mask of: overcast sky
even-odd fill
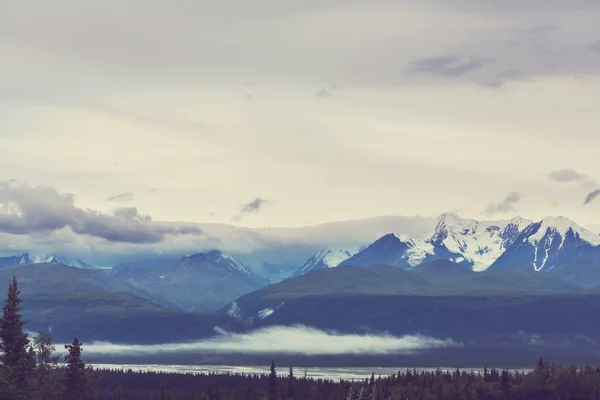
[[[0,0],[0,173],[6,182],[3,202],[42,184],[78,209],[109,213],[121,209],[114,218],[201,222],[223,222],[252,227],[295,226],[381,215],[435,215],[451,209],[466,217],[500,219],[519,214],[532,219],[559,214],[584,224],[600,224],[600,198],[595,199],[600,143],[600,3],[595,0],[442,0],[369,2],[354,0],[127,0]],[[115,239],[114,226],[93,225],[105,241]],[[142,242],[166,232],[134,232]]]

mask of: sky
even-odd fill
[[[600,146],[600,3],[594,0],[426,0],[422,1],[292,0],[170,0],[88,0],[0,0],[0,212],[0,230],[12,235],[35,232],[51,224],[119,243],[124,230],[142,244],[167,235],[194,235],[194,226],[182,223],[226,223],[243,227],[300,226],[383,215],[435,216],[449,210],[470,218],[503,219],[519,214],[532,220],[560,214],[585,225],[600,225],[600,197],[598,150]],[[146,227],[150,215],[153,221],[181,221],[181,227]],[[47,221],[60,204],[63,222]]]

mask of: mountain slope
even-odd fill
[[[426,242],[416,241],[405,235],[398,236],[395,234],[391,233],[382,237],[366,248],[362,251],[342,262],[339,266],[356,266],[367,267],[379,265],[386,265],[408,269],[420,263],[432,253],[432,247]]]
[[[175,340],[187,340],[211,335],[215,326],[235,329],[236,324],[224,317],[189,314],[168,309],[148,299],[148,295],[117,278],[99,270],[87,270],[56,264],[30,264],[0,269],[0,287],[6,289],[13,276],[16,277],[24,300],[23,307],[23,316],[27,322],[26,329],[37,332],[50,330],[56,342],[71,342],[74,336],[85,341],[97,340],[125,343],[157,343]]]
[[[149,270],[137,267],[124,267],[111,271],[113,275],[146,292],[165,299],[172,303],[176,304],[178,309],[193,312],[206,312],[216,310],[237,297],[262,287],[264,283],[244,266],[233,258],[219,251],[213,251],[206,253],[199,253],[184,257],[172,264],[155,270]]]
[[[508,248],[494,263],[491,268],[504,268],[508,266],[518,266],[538,272],[549,272],[553,270],[562,270],[568,274],[569,266],[578,265],[583,269],[586,265],[600,265],[600,236],[583,228],[572,221],[562,217],[548,217],[540,221],[530,225],[517,237],[513,245]]]
[[[555,293],[575,293],[581,288],[558,277],[546,276],[540,277],[537,273],[520,268],[475,272],[462,265],[445,260],[439,260],[434,262],[418,266],[410,270],[389,266],[356,267],[348,266],[340,266],[336,268],[316,270],[295,278],[260,289],[240,297],[222,310],[240,318],[266,318],[273,314],[290,312],[286,306],[289,301],[309,296],[386,295],[437,297],[450,296],[467,297],[471,296],[544,295]],[[321,311],[313,310],[316,314]]]
[[[457,282],[465,282],[472,278],[476,273],[463,265],[447,260],[434,260],[436,261],[421,264],[411,269],[411,273],[416,275],[433,283],[440,284],[445,284]]]

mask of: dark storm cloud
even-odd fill
[[[134,196],[133,193],[122,193],[107,198],[108,203],[109,202],[125,202],[132,201]]]
[[[590,203],[595,200],[599,195],[600,197],[600,189],[596,189],[588,194],[585,199],[584,201],[584,205],[586,205]]]
[[[446,57],[432,57],[415,60],[409,63],[407,67],[407,71],[412,74],[427,74],[444,77],[458,77],[480,69],[487,65],[492,63],[494,60],[487,58],[472,57],[466,60],[461,60],[460,58],[453,56]]]
[[[548,176],[548,178],[554,181],[563,183],[566,182],[579,182],[587,180],[588,178],[586,175],[569,168],[558,170],[551,172]]]
[[[74,205],[74,196],[69,194],[62,194],[50,187],[40,186],[34,187],[13,180],[0,183],[0,232],[22,235],[56,231],[68,227],[76,234],[93,236],[114,242],[133,243],[156,243],[162,241],[166,235],[173,235],[202,234],[198,228],[182,226],[177,227],[160,225],[152,222],[151,218],[140,214],[136,208],[119,208],[112,214],[107,214],[88,209],[82,209]]]
[[[515,192],[510,192],[501,202],[493,204],[489,204],[486,208],[483,213],[486,215],[491,215],[501,213],[506,213],[515,210],[515,206],[521,201],[523,197],[521,193]]]

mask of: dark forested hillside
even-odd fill
[[[268,375],[186,374],[95,369],[84,364],[84,346],[77,338],[64,347],[65,355],[60,357],[54,355],[56,349],[49,334],[42,333],[31,338],[24,332],[25,322],[22,318],[22,300],[17,280],[13,279],[10,284],[0,320],[0,399],[5,400],[193,400],[326,400],[485,399],[596,399],[600,392],[600,367],[566,368],[540,361],[531,372],[523,373],[486,368],[483,373],[455,370],[420,372],[408,370],[384,377],[372,375],[369,379],[351,381],[314,380],[295,376],[293,368],[279,375],[274,361]]]

